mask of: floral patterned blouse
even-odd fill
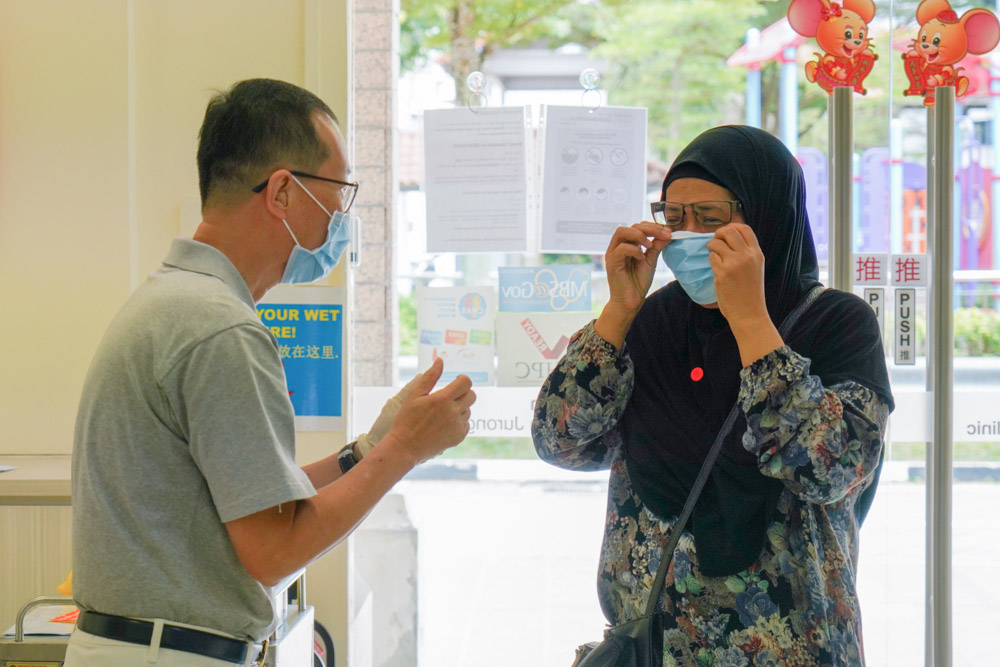
[[[809,374],[810,361],[784,345],[741,371],[739,400],[748,425],[742,444],[758,457],[760,473],[785,482],[774,519],[767,531],[767,542],[754,565],[729,578],[702,575],[691,533],[683,532],[666,579],[660,608],[665,610],[664,665],[728,666],[766,666],[859,665],[864,664],[856,576],[859,528],[854,512],[854,501],[870,482],[880,458],[889,406],[870,389],[850,381],[825,388],[818,377]],[[672,522],[651,514],[631,487],[622,455],[622,438],[617,425],[631,396],[635,371],[626,349],[619,351],[595,332],[593,322],[575,334],[566,353],[541,389],[532,426],[535,448],[542,459],[562,468],[585,471],[610,469],[608,508],[599,572],[598,593],[605,616],[613,625],[642,615]],[[577,376],[590,379],[589,386],[578,386]]]

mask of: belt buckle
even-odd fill
[[[269,638],[266,638],[262,643],[260,651],[254,664],[257,667],[263,667],[266,657],[269,646]]]

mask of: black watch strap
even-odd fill
[[[346,473],[358,463],[358,459],[355,453],[354,446],[354,441],[343,448],[338,455],[338,462],[342,473]]]

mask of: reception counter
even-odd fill
[[[0,455],[0,468],[15,466],[13,470],[0,473],[0,506],[19,505],[37,506],[70,505],[70,479],[71,455],[38,456]]]

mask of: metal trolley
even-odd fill
[[[261,664],[267,667],[333,667],[333,647],[326,630],[314,622],[314,607],[306,605],[305,571],[301,570],[272,589],[272,601],[280,619],[279,625],[268,639],[268,648]],[[70,633],[62,635],[33,635],[25,632],[25,621],[30,611],[38,607],[72,605],[73,601],[71,597],[41,596],[31,600],[21,607],[16,618],[13,636],[0,636],[0,667],[63,667]],[[316,634],[321,638],[321,647],[317,646]]]

